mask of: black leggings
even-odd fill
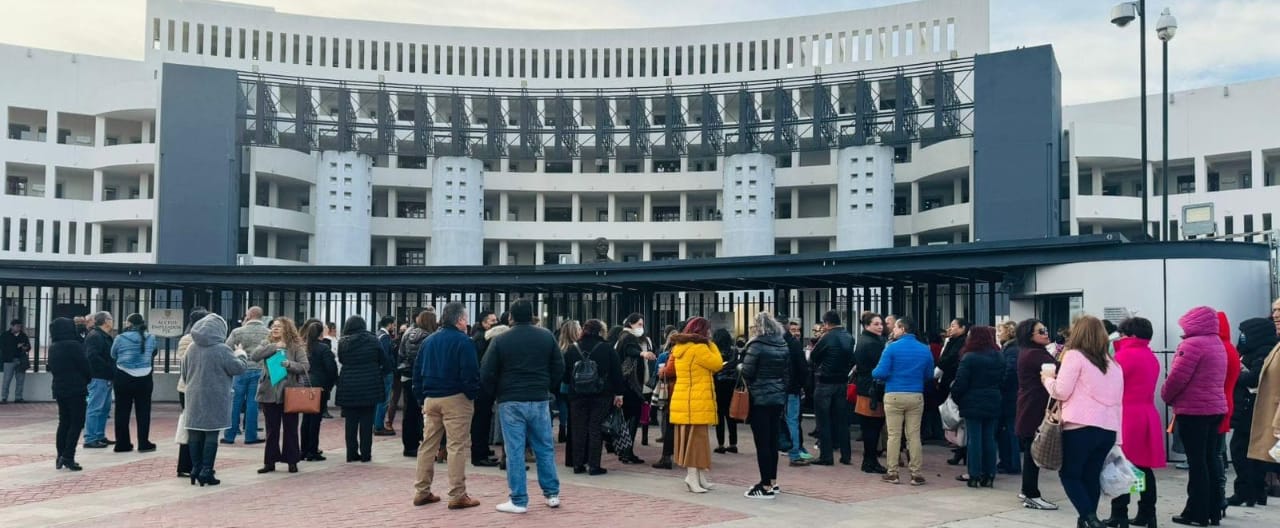
[[[424,423],[421,404],[414,395],[409,383],[405,381],[405,387],[403,391],[403,410],[401,428],[401,434],[404,456],[415,456],[423,439],[424,433]]]
[[[588,466],[592,468],[600,468],[602,455],[602,424],[612,407],[613,397],[608,395],[602,396],[584,396],[571,399],[569,415],[571,420],[569,428],[572,438],[570,442],[572,454],[571,462],[575,466]]]
[[[374,406],[349,407],[342,409],[345,420],[346,461],[366,461],[371,459],[371,451],[374,411]]]
[[[137,447],[145,447],[151,445],[149,438],[151,415],[153,384],[153,378],[151,374],[139,377],[132,376],[117,369],[113,385],[116,399],[115,404],[115,427],[117,450],[133,447],[128,427],[131,412],[136,411]]]
[[[1040,469],[1036,464],[1032,456],[1030,447],[1034,437],[1020,437],[1019,442],[1022,453],[1022,479],[1021,492],[1027,499],[1040,498],[1041,494],[1038,484],[1039,473]]]
[[[1250,503],[1256,503],[1267,498],[1265,479],[1266,468],[1263,462],[1247,458],[1251,433],[1251,424],[1246,420],[1244,426],[1235,429],[1229,445],[1232,463],[1235,468],[1236,476],[1234,483],[1234,495],[1243,500]]]
[[[70,460],[74,460],[80,433],[84,428],[87,404],[85,396],[56,397],[59,418],[56,436],[56,448],[57,456]]]
[[[313,414],[303,414],[301,418],[300,445],[300,457],[305,458],[320,454],[319,443],[319,434],[324,412],[326,406],[323,402],[327,402],[330,394],[330,391],[322,391],[322,405],[321,413]]]
[[[180,444],[177,467],[177,471],[179,474],[192,472],[193,467],[193,462],[191,456],[191,450],[183,447],[183,444]],[[180,408],[185,411],[185,395],[182,391],[178,393],[179,398]]]
[[[873,465],[878,463],[877,460],[879,452],[879,442],[881,434],[886,422],[884,417],[874,417],[859,415],[858,417],[861,422],[863,449],[863,465]]]
[[[1185,448],[1189,473],[1187,488],[1187,500],[1180,516],[1191,520],[1204,522],[1221,518],[1217,484],[1212,474],[1212,457],[1219,457],[1219,436],[1216,431],[1222,419],[1222,415],[1206,416],[1177,415],[1175,426]]]
[[[779,455],[778,443],[780,431],[780,419],[783,405],[754,405],[750,407],[749,420],[755,446],[761,485],[768,485],[777,480],[777,471]]]
[[[730,404],[736,384],[736,380],[715,380],[714,385],[715,389],[718,419],[716,425],[716,434],[717,444],[720,448],[725,446],[725,430],[728,429],[728,445],[736,446],[738,442],[737,421],[729,417]]]
[[[1154,472],[1151,468],[1137,467],[1145,474],[1145,486],[1138,503],[1139,511],[1154,512],[1157,496],[1157,486]],[[1131,494],[1126,493],[1111,500],[1113,510],[1123,507],[1126,511],[1130,503],[1130,498]]]

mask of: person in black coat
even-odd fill
[[[968,320],[962,317],[957,317],[951,321],[945,332],[946,339],[941,352],[936,362],[936,371],[941,373],[936,392],[936,402],[925,407],[934,408],[944,402],[950,394],[958,369],[961,355],[971,324]],[[962,465],[966,459],[967,447],[957,447],[953,453],[953,457],[946,462],[951,465]]]
[[[374,415],[375,406],[386,399],[384,376],[392,371],[392,366],[387,364],[385,356],[377,338],[368,331],[365,320],[359,316],[351,316],[343,325],[343,337],[339,340],[338,354],[342,367],[336,386],[336,402],[345,417],[347,462],[370,462]]]
[[[778,447],[782,411],[787,399],[787,391],[790,380],[790,350],[783,336],[786,331],[768,312],[760,312],[755,318],[755,326],[759,335],[746,344],[744,357],[740,368],[742,377],[748,386],[750,401],[749,420],[756,450],[760,481],[745,493],[748,498],[774,498],[777,477]]]
[[[996,470],[997,456],[995,438],[995,428],[1001,412],[1001,388],[1005,375],[1005,365],[1004,358],[995,341],[995,328],[987,326],[976,326],[970,329],[964,346],[951,393],[965,422],[968,451],[969,487],[992,487]]]
[[[310,319],[303,326],[300,333],[307,346],[309,367],[308,380],[310,386],[322,388],[321,414],[304,414],[302,418],[300,440],[300,453],[303,461],[326,461],[319,447],[319,434],[322,418],[328,411],[327,407],[330,395],[338,377],[338,368],[331,348],[322,337],[326,329],[323,323],[315,319]]]
[[[1229,447],[1236,472],[1233,495],[1226,500],[1230,506],[1248,505],[1266,505],[1268,497],[1265,483],[1266,465],[1247,456],[1250,441],[1255,403],[1255,394],[1263,364],[1271,350],[1275,347],[1277,340],[1273,321],[1267,318],[1254,318],[1240,322],[1237,349],[1242,361],[1242,369],[1233,391],[1234,407],[1230,425],[1234,431]]]
[[[885,425],[884,413],[880,401],[876,401],[875,397],[883,398],[883,393],[873,396],[873,389],[876,382],[872,376],[872,372],[878,364],[885,346],[883,319],[877,314],[869,311],[862,313],[859,320],[862,330],[857,340],[853,353],[856,371],[855,380],[857,395],[856,413],[861,421],[861,431],[864,450],[861,470],[866,473],[879,474],[887,473],[887,469],[878,462],[879,444],[880,437]]]
[[[812,377],[804,349],[804,344],[790,331],[783,336],[789,348],[790,372],[787,390],[787,402],[784,408],[784,424],[791,442],[788,454],[791,466],[807,466],[809,457],[803,445],[804,441],[800,404],[806,391],[812,392]],[[795,332],[798,333],[799,324],[794,321],[790,324],[796,328]]]
[[[652,350],[651,342],[644,337],[645,323],[640,313],[633,313],[624,318],[623,331],[619,336],[615,348],[621,362],[624,385],[622,410],[628,425],[627,434],[633,438],[638,428],[642,406],[644,402],[644,387],[647,380],[645,375],[647,362],[656,360],[657,356]],[[625,464],[645,464],[644,460],[636,456],[633,447],[618,453],[619,460]]]
[[[809,358],[815,378],[814,397],[814,409],[819,432],[820,453],[818,459],[810,463],[817,465],[833,465],[834,450],[840,450],[840,463],[847,465],[851,463],[851,450],[848,425],[849,411],[847,397],[848,376],[853,364],[853,338],[843,327],[839,312],[830,309],[822,315],[823,334],[814,346]]]
[[[499,463],[491,447],[490,442],[494,413],[494,397],[482,388],[474,404],[474,411],[470,428],[471,438],[471,462],[474,467],[496,467]],[[485,310],[480,313],[472,330],[472,340],[477,353],[477,365],[481,362],[487,349],[489,341],[486,337],[486,333],[499,323],[499,318],[493,311]]]
[[[1004,361],[1005,370],[1004,380],[1001,385],[1001,415],[997,424],[997,441],[998,455],[997,472],[1016,475],[1021,473],[1020,447],[1015,429],[1019,383],[1017,372],[1017,366],[1020,349],[1014,334],[1016,325],[1010,321],[1000,329],[1006,334],[1001,353]]]
[[[92,373],[83,346],[72,320],[65,318],[56,318],[50,328],[52,343],[49,348],[47,367],[52,377],[51,388],[58,407],[59,419],[56,437],[57,457],[55,467],[60,470],[64,466],[75,472],[83,469],[75,460],[75,453],[80,434],[85,422],[87,389]]]
[[[729,331],[723,327],[713,331],[712,341],[720,352],[724,365],[722,369],[713,375],[718,417],[715,429],[717,444],[714,453],[738,453],[737,421],[729,417],[730,401],[736,385],[738,376],[738,367],[740,363],[740,348],[736,346]],[[728,435],[728,446],[725,445],[726,428]]]
[[[625,387],[619,359],[602,335],[605,330],[604,323],[597,319],[591,319],[582,324],[582,334],[576,347],[569,347],[564,356],[565,369],[562,382],[570,388],[570,426],[572,453],[571,461],[576,474],[602,475],[608,471],[601,467],[602,449],[602,424],[612,408],[621,406]],[[596,371],[603,381],[604,390],[598,393],[586,394],[576,391],[573,374],[575,366],[584,359],[584,355],[596,363]]]
[[[89,363],[91,372],[84,438],[84,447],[89,448],[104,448],[115,443],[105,437],[105,428],[112,404],[112,383],[116,369],[115,362],[110,353],[113,340],[111,333],[114,327],[114,321],[108,312],[100,311],[92,315],[93,327],[84,340],[85,353]]]

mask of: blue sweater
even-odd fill
[[[882,353],[882,357],[872,373],[873,378],[886,381],[885,393],[923,393],[925,381],[933,379],[934,363],[931,351],[913,335],[907,334],[887,346]]]
[[[413,371],[413,391],[419,402],[427,398],[437,398],[451,396],[461,393],[466,395],[468,399],[473,400],[477,397],[480,386],[477,353],[472,340],[464,333],[454,328],[442,327],[424,341],[417,356]]]
[[[156,342],[154,336],[150,334],[146,334],[144,343],[142,336],[139,332],[131,331],[126,331],[119,334],[112,343],[110,354],[119,369],[138,369],[151,367],[156,348]]]

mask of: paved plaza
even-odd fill
[[[416,508],[411,505],[414,461],[403,456],[399,437],[375,437],[373,464],[347,464],[344,460],[341,419],[324,422],[321,442],[329,461],[302,463],[300,472],[258,475],[263,446],[221,445],[218,456],[219,486],[201,488],[175,476],[177,448],[172,441],[178,411],[177,404],[156,404],[152,439],[161,446],[155,453],[113,453],[110,449],[81,450],[76,458],[86,469],[77,473],[53,470],[56,407],[50,403],[0,406],[0,525],[6,528],[60,526],[126,527],[359,526],[425,526],[454,528],[516,526],[675,528],[697,526],[740,527],[818,526],[967,527],[1073,527],[1075,518],[1053,472],[1041,476],[1045,496],[1064,507],[1056,512],[1025,510],[1017,499],[1018,477],[999,478],[994,490],[971,490],[953,479],[960,469],[944,465],[948,452],[939,446],[926,448],[927,486],[887,485],[851,466],[780,468],[781,495],[774,501],[748,500],[741,495],[757,478],[748,427],[740,427],[742,453],[715,455],[711,476],[718,489],[703,495],[689,494],[680,480],[683,470],[665,471],[644,466],[625,466],[606,455],[607,476],[575,475],[560,464],[563,504],[557,511],[544,507],[530,468],[530,511],[522,516],[495,512],[494,506],[506,500],[505,477],[495,468],[468,468],[468,489],[483,505],[470,510],[448,511],[443,503]],[[1163,496],[1159,505],[1162,522],[1175,512],[1185,484],[1185,472],[1168,470],[1157,473]],[[1280,503],[1268,508],[1232,509],[1223,526],[1280,526]],[[637,446],[638,455],[652,462],[658,458],[659,446],[653,441],[649,447]],[[443,494],[448,486],[437,485],[436,493]]]

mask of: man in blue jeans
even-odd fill
[[[84,447],[93,449],[104,448],[115,443],[105,437],[105,428],[112,404],[112,382],[116,369],[115,362],[110,353],[113,338],[111,334],[115,322],[109,312],[101,311],[92,315],[93,328],[85,338],[85,352],[90,366],[91,378],[88,390],[84,439]]]
[[[801,423],[800,405],[804,389],[810,378],[810,373],[801,340],[801,324],[799,320],[792,320],[789,324],[789,330],[784,337],[789,350],[790,374],[787,388],[784,414],[787,434],[791,440],[791,447],[788,453],[791,466],[807,466],[812,457],[804,447]]]
[[[509,311],[513,327],[489,343],[481,367],[481,383],[495,397],[504,440],[504,451],[516,457],[507,467],[507,477],[511,500],[497,506],[497,511],[521,514],[527,511],[526,467],[518,459],[528,443],[535,455],[538,481],[548,507],[557,508],[560,504],[552,425],[548,403],[557,389],[564,372],[564,362],[554,337],[548,330],[533,325],[533,304],[521,298],[513,303]]]
[[[396,319],[392,316],[383,316],[379,321],[379,329],[376,335],[385,359],[385,364],[394,366],[398,364],[396,349],[397,337],[394,333],[396,329]],[[374,436],[395,436],[394,429],[385,423],[388,412],[388,404],[397,405],[391,399],[394,377],[394,372],[383,375],[384,389],[384,394],[388,395],[388,400],[384,400],[375,406],[374,423]]]
[[[247,370],[234,378],[233,385],[232,423],[220,441],[225,444],[233,444],[240,431],[241,413],[244,413],[244,433],[246,445],[261,443],[265,441],[258,438],[258,408],[256,397],[262,367],[260,362],[250,362]],[[226,344],[233,349],[241,348],[250,354],[268,340],[270,330],[262,320],[263,312],[260,307],[252,306],[246,312],[241,326],[232,331],[226,340]]]

